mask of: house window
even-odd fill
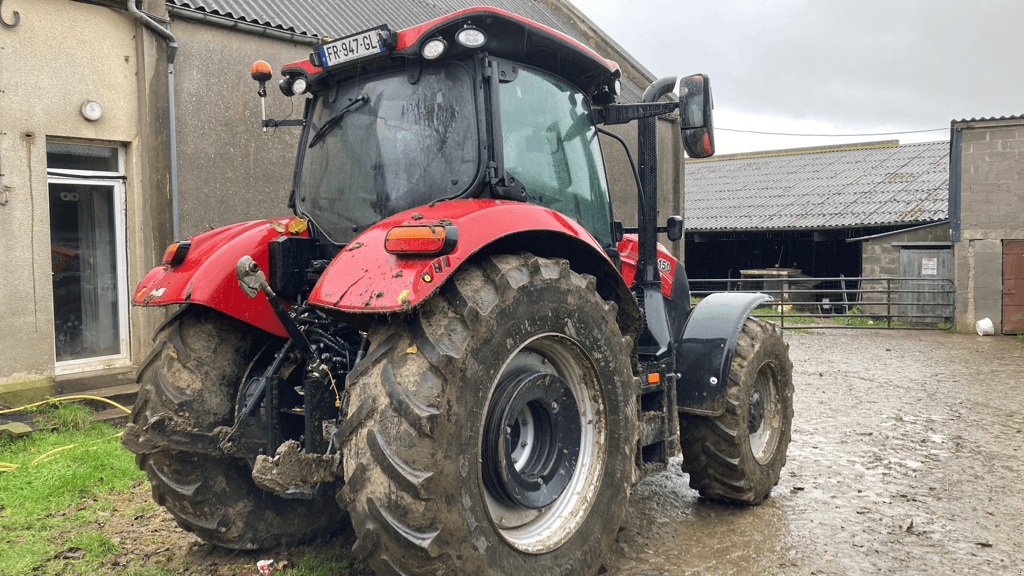
[[[120,363],[127,360],[127,334],[128,310],[126,277],[124,151],[121,147],[52,142],[47,142],[47,160],[54,318],[54,344],[57,373],[63,373]]]

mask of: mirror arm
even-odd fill
[[[636,120],[664,115],[675,111],[679,106],[679,102],[657,102],[655,103],[645,103],[614,105],[609,105],[602,108],[593,109],[595,124],[602,124],[609,125],[624,124]]]

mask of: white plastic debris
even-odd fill
[[[990,318],[987,317],[976,322],[976,329],[979,336],[994,335],[994,327],[993,323]]]
[[[256,565],[260,573],[264,576],[269,576],[272,568],[275,562],[274,560],[259,560]]]

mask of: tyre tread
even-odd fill
[[[733,503],[759,504],[770,495],[772,487],[778,483],[780,472],[786,461],[786,452],[791,437],[792,415],[792,364],[788,355],[788,346],[769,322],[750,317],[741,327],[729,372],[726,410],[722,415],[713,417],[680,415],[680,437],[684,456],[683,471],[689,473],[690,488],[697,489],[702,497]],[[783,413],[783,430],[773,458],[764,466],[758,465],[749,449],[743,391],[750,384],[745,378],[753,380],[760,366],[751,365],[758,359],[769,355],[781,387],[779,392]]]

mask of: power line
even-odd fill
[[[907,131],[880,133],[839,134],[805,134],[789,133],[767,132],[724,128],[715,126],[713,130],[767,135],[806,137],[853,137],[876,136],[882,136],[945,131],[949,130],[948,127],[932,129]]]

